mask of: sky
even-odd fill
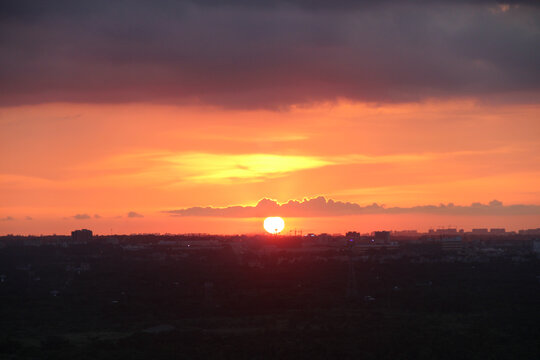
[[[533,1],[371,1],[237,0],[83,2],[6,0],[0,10],[0,234],[66,234],[75,229],[88,228],[99,234],[122,233],[206,233],[227,234],[263,232],[262,221],[266,216],[283,216],[286,224],[285,233],[295,229],[308,233],[412,229],[504,227],[510,230],[540,227],[540,6]]]

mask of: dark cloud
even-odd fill
[[[89,216],[91,215],[85,214],[77,214],[72,217],[75,219],[80,220],[84,220],[92,218]]]
[[[284,216],[289,217],[315,217],[372,214],[426,214],[449,215],[540,215],[540,205],[503,205],[499,200],[493,200],[488,204],[474,203],[469,206],[459,206],[451,203],[447,204],[406,207],[386,207],[375,203],[371,205],[363,206],[355,203],[336,201],[321,197],[299,201],[291,200],[286,203],[280,204],[274,200],[263,199],[255,206],[233,206],[224,208],[202,207],[195,207],[176,210],[163,211],[173,216],[187,217],[192,216],[249,218],[250,217]]]
[[[496,11],[498,1],[390,1],[322,1],[293,0],[271,1],[139,1],[130,2],[6,1],[2,3],[0,30],[0,103],[4,105],[58,101],[107,102],[145,101],[171,103],[197,102],[230,107],[283,107],[291,104],[334,100],[338,98],[378,102],[415,101],[433,97],[473,96],[484,98],[527,93],[529,101],[537,101],[540,84],[540,46],[540,9],[531,1],[510,1],[505,3],[517,5],[506,11]]]
[[[130,218],[140,218],[144,217],[143,215],[133,211],[129,211],[131,212],[128,212],[127,217]]]
[[[11,216],[5,216],[7,217],[0,218],[0,221],[11,221],[16,220]]]
[[[151,7],[164,11],[188,5],[203,7],[250,8],[270,9],[284,7],[311,10],[335,10],[339,11],[371,8],[399,3],[399,0],[336,0],[330,1],[322,0],[207,0],[134,0],[123,3],[131,8],[144,8]],[[14,18],[34,18],[46,15],[56,14],[69,15],[83,15],[88,12],[103,11],[113,5],[109,0],[95,0],[91,2],[77,2],[70,0],[50,0],[46,2],[31,0],[3,0],[0,9],[0,17],[5,19]],[[408,0],[407,3],[415,5],[444,4],[495,5],[499,4],[518,5],[538,5],[537,0]]]

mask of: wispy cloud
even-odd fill
[[[144,186],[150,185],[165,186],[181,184],[220,184],[220,185],[258,182],[283,177],[295,172],[340,165],[403,164],[436,161],[454,158],[491,154],[519,153],[520,149],[505,147],[484,150],[441,152],[395,153],[377,155],[361,153],[350,153],[329,156],[304,154],[252,153],[179,152],[160,150],[151,150],[122,153],[91,162],[74,166],[69,168],[69,177],[54,179],[8,174],[0,174],[0,187],[14,189],[72,189],[108,187]]]
[[[451,215],[540,215],[540,205],[526,205],[522,204],[504,205],[499,200],[494,200],[487,204],[476,203],[466,206],[453,204],[425,205],[409,207],[388,207],[374,203],[363,207],[357,203],[328,200],[321,196],[316,198],[298,200],[290,200],[285,203],[279,203],[275,200],[263,198],[254,206],[231,206],[222,208],[206,207],[193,207],[181,209],[163,211],[173,216],[226,217],[242,218],[274,216],[303,217],[315,217],[369,214],[428,214]]]
[[[299,154],[253,153],[216,153],[194,152],[151,151],[117,155],[94,163],[81,166],[76,169],[84,172],[106,174],[107,184],[125,184],[129,179],[131,184],[140,184],[155,181],[162,183],[211,183],[222,184],[244,182],[257,182],[285,176],[293,172],[318,168],[335,165],[408,163],[426,161],[464,156],[471,156],[492,153],[505,153],[513,150],[504,148],[476,151],[463,151],[436,153],[409,153],[377,155],[372,155],[356,153],[331,156],[322,156]]]
[[[92,218],[89,216],[91,215],[85,214],[77,214],[73,216],[74,219],[79,220],[84,220]]]
[[[218,153],[157,151],[149,151],[127,154],[121,154],[90,164],[79,166],[75,170],[92,174],[110,174],[101,177],[106,180],[108,185],[117,184],[124,184],[128,181],[132,184],[142,184],[150,182],[156,182],[169,184],[182,183],[214,183],[225,184],[233,182],[254,182],[261,181],[271,178],[280,177],[295,171],[311,169],[336,164],[344,160],[314,156],[259,153],[236,154]]]
[[[172,167],[177,169],[181,172],[189,174],[185,179],[195,182],[217,182],[241,180],[257,180],[280,176],[295,171],[321,167],[334,164],[331,160],[319,157],[308,156],[266,154],[219,154],[187,153],[164,157],[163,160],[167,161]]]

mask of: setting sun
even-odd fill
[[[267,217],[264,221],[264,227],[266,231],[272,234],[277,234],[281,232],[284,228],[285,224],[283,219],[280,217]]]

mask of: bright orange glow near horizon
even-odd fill
[[[68,233],[71,229],[87,227],[101,234],[143,232],[257,233],[260,229],[248,215],[177,216],[166,211],[196,207],[227,208],[237,206],[254,206],[263,198],[277,199],[279,203],[321,196],[334,201],[351,202],[363,207],[376,203],[385,207],[411,208],[400,215],[369,213],[351,216],[340,213],[313,216],[308,208],[295,213],[294,227],[311,232],[344,232],[348,230],[372,231],[378,228],[426,230],[437,226],[523,228],[540,226],[538,214],[509,208],[503,217],[500,210],[478,214],[419,211],[414,207],[449,203],[467,207],[474,203],[487,204],[496,199],[505,205],[540,205],[540,145],[538,141],[540,107],[535,105],[485,104],[464,100],[380,105],[346,102],[306,105],[278,111],[221,109],[213,107],[142,104],[121,104],[117,105],[58,103],[0,108],[0,139],[2,148],[0,182],[0,234]]]

